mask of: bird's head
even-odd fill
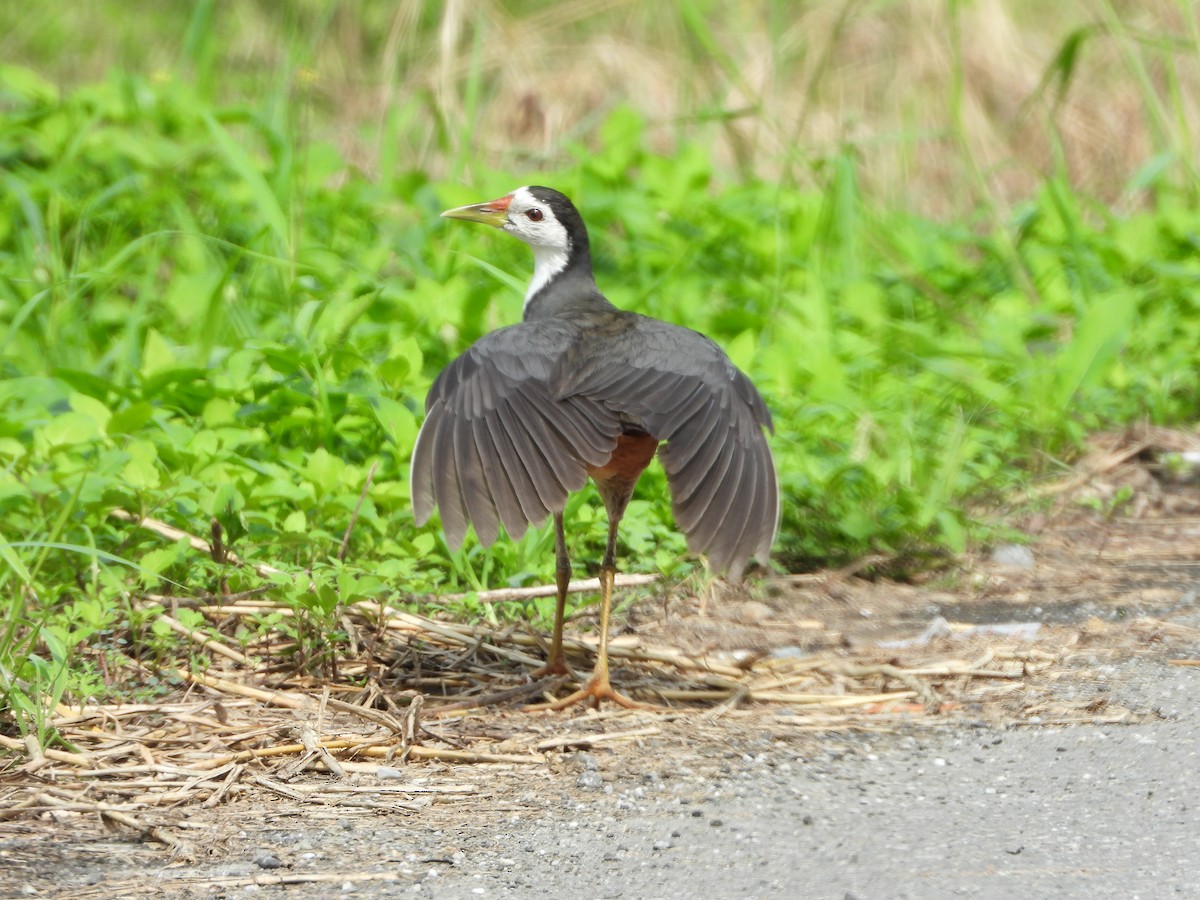
[[[450,209],[440,214],[444,217],[482,223],[498,228],[518,238],[535,249],[568,255],[581,244],[586,244],[586,232],[579,214],[569,199],[558,191],[541,186],[524,186],[496,200]]]

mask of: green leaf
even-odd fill
[[[0,558],[10,567],[22,584],[27,586],[32,584],[32,576],[29,570],[17,554],[12,546],[6,542],[0,540]]]
[[[206,427],[215,428],[222,425],[233,423],[239,406],[232,401],[223,397],[213,397],[205,405],[202,416]]]
[[[4,457],[12,460],[16,460],[25,456],[28,451],[26,445],[14,438],[10,437],[0,437],[0,457]]]
[[[147,331],[143,347],[141,372],[144,377],[149,377],[176,368],[179,364],[176,352],[156,329],[150,327]]]
[[[345,462],[329,453],[325,448],[321,447],[309,455],[303,471],[307,478],[314,484],[322,494],[329,494],[335,492],[341,485],[341,477],[345,467]]]
[[[423,354],[417,341],[412,336],[392,344],[388,358],[380,367],[380,374],[394,391],[401,389],[408,383],[411,374],[420,373],[423,365]]]
[[[183,625],[191,629],[202,629],[207,625],[207,621],[203,613],[198,610],[192,609],[185,607],[181,607],[175,611],[175,617]]]
[[[406,405],[387,397],[376,397],[373,406],[379,423],[389,438],[405,459],[411,453],[417,432],[416,418]]]
[[[1056,384],[1053,400],[1055,410],[1066,410],[1079,391],[1096,383],[1102,378],[1122,347],[1130,337],[1130,329],[1137,310],[1136,298],[1127,291],[1103,296],[1078,322],[1071,340],[1058,357]]]
[[[103,436],[100,426],[92,416],[81,412],[71,412],[56,416],[35,432],[35,443],[51,448],[68,447],[93,441]]]
[[[58,87],[51,81],[43,77],[32,69],[22,66],[5,64],[0,66],[0,87],[3,91],[28,102],[32,102],[45,106],[52,106],[58,102],[60,96]]]
[[[183,559],[191,552],[189,542],[184,538],[167,546],[153,549],[144,554],[139,561],[140,572],[145,583],[149,586],[155,586],[160,580],[159,575]]]
[[[157,464],[157,450],[153,444],[144,440],[134,440],[127,445],[126,450],[131,458],[122,470],[122,478],[133,490],[142,491],[158,487],[160,483],[160,476]]]
[[[747,330],[742,332],[731,341],[726,342],[724,346],[727,354],[736,367],[744,372],[750,369],[755,359],[758,342],[756,333]]]
[[[234,139],[212,114],[206,111],[201,115],[213,140],[229,166],[247,187],[254,202],[256,213],[264,218],[279,243],[280,250],[290,254],[290,234],[286,215],[278,199],[265,178],[259,165],[248,153],[243,143]]]
[[[131,435],[142,429],[151,420],[154,410],[148,402],[138,401],[112,414],[106,427],[107,432],[110,436]]]

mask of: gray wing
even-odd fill
[[[449,546],[458,548],[470,522],[485,546],[497,539],[499,522],[514,540],[524,534],[530,524],[541,522],[552,512],[561,512],[569,493],[581,489],[587,481],[587,465],[603,465],[611,455],[622,427],[618,415],[602,403],[585,396],[558,398],[551,389],[551,374],[580,331],[577,324],[555,320],[516,324],[483,337],[447,366],[434,382],[426,401],[426,415],[412,455],[411,484],[414,516],[418,526],[428,520],[437,505]]]
[[[706,554],[715,568],[737,578],[751,557],[766,562],[777,531],[780,510],[777,476],[763,428],[774,431],[770,414],[756,388],[713,341],[692,330],[629,313],[612,322],[604,336],[566,354],[554,378],[561,397],[584,396],[599,401],[618,414],[624,423],[638,427],[667,443],[659,452],[672,491],[674,515],[693,552]]]

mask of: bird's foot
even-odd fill
[[[594,673],[580,689],[561,699],[524,707],[528,711],[552,710],[558,711],[577,704],[590,703],[593,708],[598,708],[601,700],[608,700],[628,709],[661,709],[655,705],[635,701],[616,691],[612,686],[606,673],[601,675]]]

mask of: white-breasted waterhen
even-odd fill
[[[534,273],[525,298],[522,322],[484,336],[442,371],[432,386],[412,459],[412,494],[415,522],[424,524],[438,506],[449,546],[458,548],[470,522],[483,546],[496,540],[500,523],[514,540],[551,514],[555,522],[557,605],[549,661],[535,674],[568,673],[562,650],[563,614],[571,570],[565,542],[563,512],[568,495],[592,478],[606,507],[609,523],[606,553],[600,568],[600,637],[594,672],[580,690],[550,705],[555,709],[586,700],[609,699],[626,706],[636,705],[610,685],[607,651],[618,527],[639,476],[657,452],[668,478],[675,518],[693,552],[706,554],[713,568],[737,578],[751,557],[766,561],[780,518],[778,483],[764,428],[774,430],[770,414],[754,385],[713,341],[696,331],[616,308],[596,289],[586,227],[569,198],[547,187],[530,186],[493,201],[447,210],[442,216],[491,225],[517,237],[534,249]]]

